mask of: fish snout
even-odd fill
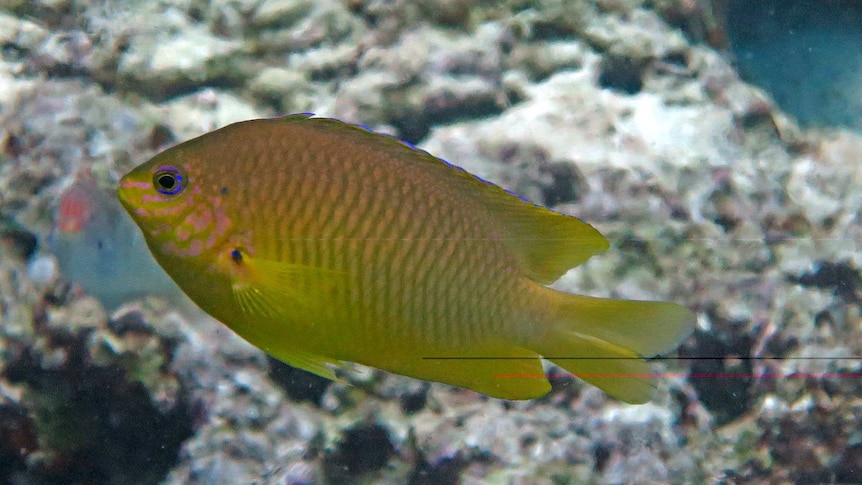
[[[123,177],[120,181],[117,191],[118,198],[122,204],[127,210],[131,210],[134,206],[134,194],[140,190],[139,187],[140,183],[131,180],[127,177]]]

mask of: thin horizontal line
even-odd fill
[[[605,357],[601,356],[593,357],[580,357],[540,356],[547,360],[619,360],[678,361],[701,360],[730,360],[753,361],[785,361],[802,360],[806,361],[817,360],[835,361],[844,360],[862,360],[862,357],[858,356],[820,357],[780,357],[764,356],[760,357],[748,356],[739,356],[730,355],[726,356],[697,356],[685,357],[681,356],[659,357],[647,357],[649,358],[635,356],[629,357]],[[423,360],[536,360],[539,356],[522,357],[502,356],[432,356],[430,357],[422,357]]]
[[[281,241],[316,241],[320,240],[335,241],[418,241],[435,240],[488,241],[571,241],[581,239],[594,239],[590,237],[580,238],[565,237],[557,238],[496,238],[492,237],[482,238],[462,238],[433,237],[417,238],[413,237],[399,238],[347,238],[339,237],[321,238],[317,237],[307,238],[297,237],[295,238],[276,238]],[[797,241],[857,241],[852,237],[842,238],[783,237],[777,235],[776,237],[745,238],[691,238],[673,239],[677,241],[696,242],[746,242],[775,243]],[[671,239],[670,235],[666,238],[643,238],[637,237],[611,240],[611,242],[627,243],[631,241],[663,241]]]
[[[862,377],[862,373],[763,373],[759,374],[751,373],[630,373],[589,373],[573,374],[569,373],[535,374],[525,373],[523,374],[494,374],[493,377],[500,378],[559,378],[568,377],[591,378],[665,378],[670,377],[693,378],[858,378]]]

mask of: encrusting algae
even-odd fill
[[[413,377],[465,387],[490,396],[509,399],[539,398],[551,389],[540,358],[546,358],[624,402],[639,403],[649,400],[653,389],[648,363],[642,359],[674,349],[693,329],[694,314],[673,303],[603,299],[562,293],[546,286],[609,245],[591,225],[525,201],[458,168],[391,137],[331,119],[302,114],[233,124],[173,147],[131,171],[120,181],[119,198],[141,229],[156,260],[195,303],[256,346],[291,365],[333,379],[333,366],[350,361]]]

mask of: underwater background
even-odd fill
[[[168,483],[223,484],[404,483],[409,484],[862,483],[862,256],[862,5],[852,0],[427,0],[171,0],[149,1],[0,0],[0,483]],[[575,379],[555,376],[551,394],[531,401],[507,401],[359,367],[332,383],[275,361],[193,307],[158,267],[114,196],[118,176],[169,146],[235,121],[309,111],[393,134],[488,180],[561,212],[583,218],[607,236],[613,248],[557,281],[559,289],[597,296],[674,301],[698,312],[698,330],[673,354],[655,361],[659,390],[648,405],[628,406]]]

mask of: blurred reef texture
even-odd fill
[[[862,318],[862,274],[862,135],[858,135],[862,76],[809,68],[811,87],[829,78],[837,104],[819,102],[802,83],[777,87],[752,71],[769,64],[791,70],[801,51],[788,49],[783,14],[802,2],[762,2],[773,23],[755,39],[739,9],[759,3],[722,0],[431,0],[419,3],[400,0],[0,0],[0,457],[0,483],[120,483],[219,484],[406,483],[410,484],[755,483],[862,482]],[[64,254],[47,243],[63,226],[58,197],[84,173],[109,194],[120,174],[171,144],[235,121],[300,111],[332,116],[397,135],[506,188],[592,223],[612,241],[612,249],[556,283],[562,289],[593,295],[678,301],[699,313],[698,331],[678,351],[683,360],[657,360],[656,372],[666,372],[654,402],[639,407],[620,404],[576,380],[557,378],[545,399],[507,403],[465,391],[361,368],[332,384],[273,361],[177,297],[112,299],[100,286],[123,290],[144,263],[127,268],[112,248],[137,236],[121,223],[100,225]],[[862,22],[826,22],[799,34],[835,60],[829,69],[859,67],[859,49],[840,51],[830,39],[860,39]],[[807,110],[856,101],[836,129],[781,104],[786,99],[807,101]],[[67,265],[93,247],[118,263],[94,277],[92,264]],[[750,59],[765,52],[773,58],[752,64]]]

